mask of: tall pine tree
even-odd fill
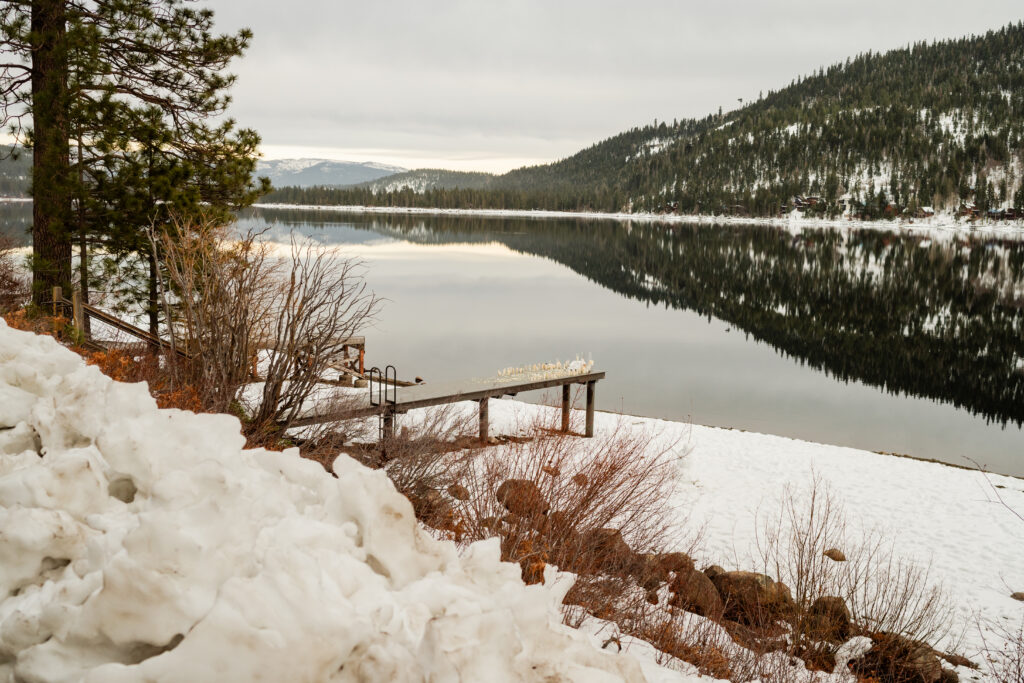
[[[190,7],[184,0],[13,0],[0,9],[0,47],[6,62],[0,69],[1,122],[33,152],[33,299],[44,303],[52,286],[71,286],[72,243],[77,236],[85,263],[89,244],[101,243],[106,251],[116,253],[145,251],[144,229],[167,219],[169,211],[182,214],[197,210],[223,213],[251,202],[269,187],[266,181],[252,182],[259,139],[254,131],[236,128],[232,120],[215,125],[211,119],[223,114],[230,100],[226,93],[234,78],[224,72],[230,61],[245,51],[252,33],[214,34],[212,11]],[[88,286],[87,267],[82,266],[82,285]]]

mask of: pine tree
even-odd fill
[[[251,202],[270,186],[264,181],[255,186],[251,181],[259,139],[252,130],[236,130],[233,120],[214,127],[209,120],[224,112],[230,99],[225,94],[234,77],[223,73],[230,60],[242,54],[252,38],[248,29],[232,35],[214,35],[212,11],[187,7],[182,0],[13,0],[0,9],[0,49],[10,57],[0,73],[0,93],[3,97],[0,121],[33,151],[33,297],[36,304],[46,301],[50,286],[71,287],[72,236],[77,234],[81,247],[98,240],[115,253],[142,249],[141,231],[171,211],[209,210],[222,212]]]

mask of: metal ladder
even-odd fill
[[[370,405],[374,407],[385,407],[378,414],[378,440],[382,445],[386,436],[390,437],[393,433],[394,421],[394,411],[387,408],[397,403],[397,372],[395,366],[387,365],[383,372],[376,365],[367,372]],[[374,393],[374,385],[376,381],[376,397]]]

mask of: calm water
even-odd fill
[[[674,226],[603,221],[349,215],[331,211],[253,210],[242,215],[243,226],[270,226],[270,236],[285,242],[293,229],[365,259],[370,286],[389,300],[375,328],[367,332],[370,363],[397,365],[400,377],[438,380],[491,375],[503,367],[589,356],[609,375],[596,392],[600,409],[751,430],[969,465],[968,457],[994,471],[1024,476],[1024,245],[1014,241],[982,240],[943,241],[874,231],[785,230],[755,226]],[[32,205],[0,205],[0,231],[26,244]]]
[[[873,231],[805,230],[799,234],[757,226],[674,226],[597,221],[348,215],[330,211],[254,210],[242,216],[243,225],[271,225],[271,235],[285,241],[291,229],[364,258],[371,287],[389,300],[375,329],[368,331],[368,355],[373,364],[396,364],[400,376],[440,379],[489,375],[506,366],[591,356],[609,377],[597,386],[600,409],[758,431],[965,464],[970,457],[995,471],[1024,476],[1024,246],[1010,241],[942,242]]]

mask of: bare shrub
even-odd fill
[[[466,524],[466,541],[500,536],[503,559],[520,563],[526,582],[540,581],[544,565],[549,563],[581,575],[627,576],[635,569],[637,552],[657,552],[671,541],[672,521],[669,499],[675,487],[676,455],[673,447],[656,448],[651,433],[630,429],[622,418],[611,431],[586,440],[560,433],[557,411],[545,411],[528,426],[525,439],[514,440],[480,458],[467,472],[463,484],[470,495],[455,508]]]
[[[169,325],[172,348],[188,353],[192,360],[182,364],[173,352],[169,358],[171,371],[179,374],[182,381],[196,388],[205,409],[225,413],[237,399],[241,387],[250,379],[260,340],[266,336],[272,315],[278,266],[269,260],[267,246],[258,242],[256,234],[250,233],[236,240],[225,225],[212,221],[188,222],[174,220],[168,225],[151,231],[151,243],[157,258],[165,270],[168,281],[160,283],[165,316],[174,323]]]
[[[989,666],[989,673],[997,683],[1024,683],[1024,620],[1015,629],[1001,624],[988,624],[979,629],[983,645],[983,655]]]
[[[197,388],[206,408],[222,412],[242,407],[246,433],[251,445],[274,445],[309,408],[324,378],[349,339],[372,321],[382,301],[366,288],[361,262],[340,256],[335,250],[293,237],[285,255],[280,257],[257,233],[234,234],[230,227],[212,222],[175,222],[152,232],[152,246],[166,273],[167,282],[162,284],[162,298],[174,345],[187,350],[192,360],[175,363],[187,383]],[[254,380],[261,382],[258,396],[247,395],[243,405],[239,401],[242,386]]]
[[[913,653],[915,643],[936,644],[953,633],[952,611],[943,588],[930,582],[930,567],[899,557],[892,542],[886,542],[881,533],[872,531],[850,532],[843,508],[827,484],[814,474],[809,489],[803,493],[787,487],[777,516],[763,525],[758,534],[758,548],[765,571],[790,587],[796,607],[791,617],[792,634],[787,653],[807,660],[813,666],[826,669],[842,641],[857,631],[873,637],[877,658],[900,668]],[[831,549],[841,549],[846,561],[833,561],[824,554]],[[891,652],[880,652],[891,645]]]

